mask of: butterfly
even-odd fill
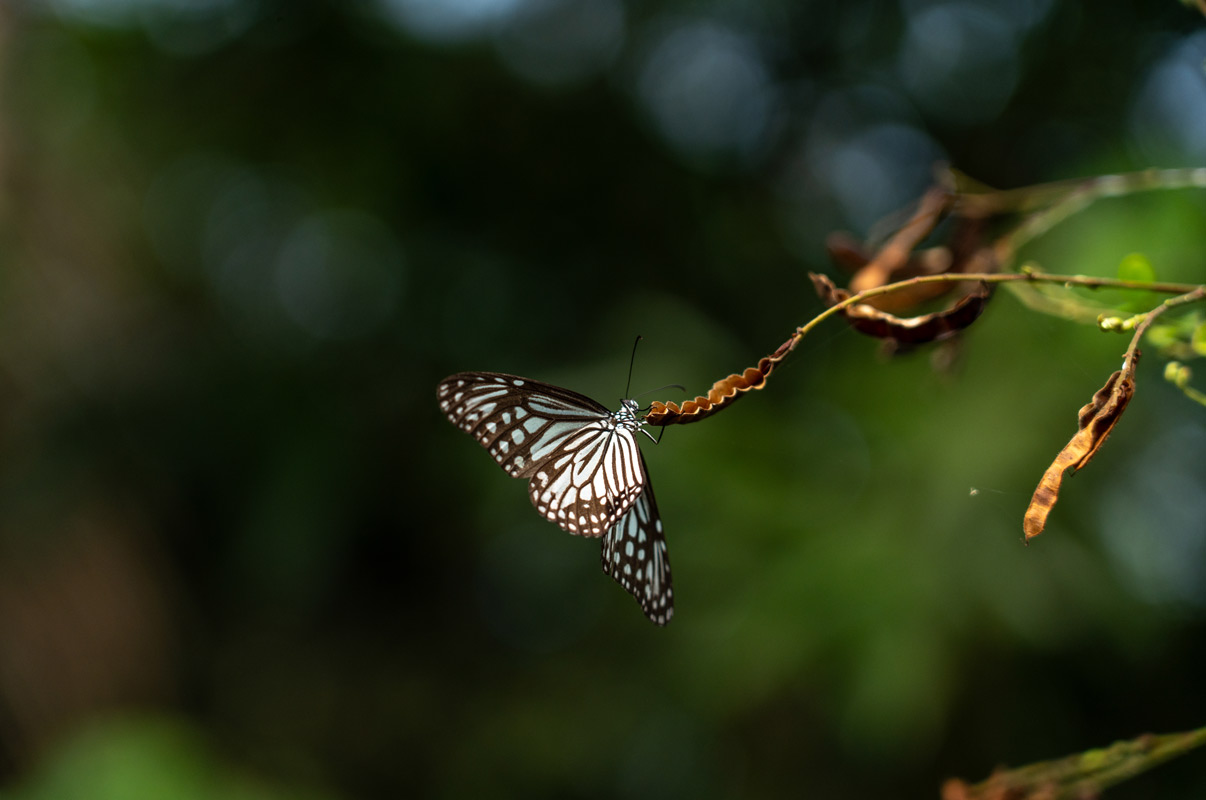
[[[602,569],[636,598],[646,616],[657,625],[665,625],[673,615],[673,594],[665,537],[644,460],[635,437],[638,431],[645,433],[636,400],[624,399],[615,413],[588,397],[563,388],[511,375],[488,372],[463,372],[446,377],[437,387],[438,406],[452,423],[475,438],[510,476],[528,479],[529,498],[539,513],[571,534],[602,538]]]

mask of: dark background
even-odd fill
[[[11,0],[0,9],[0,774],[11,798],[738,797],[936,797],[941,781],[1206,722],[1206,469],[1203,413],[1163,381],[1156,356],[1143,362],[1132,408],[1090,468],[1070,482],[1045,535],[1024,548],[1020,517],[1040,474],[1074,430],[1076,412],[1115,370],[1128,339],[1033,312],[1002,291],[967,337],[953,372],[934,372],[925,352],[886,361],[871,341],[832,321],[807,338],[762,393],[645,449],[668,535],[678,609],[671,626],[657,630],[598,568],[598,545],[568,536],[534,515],[523,490],[437,412],[436,381],[460,369],[504,370],[569,387],[616,406],[638,332],[633,393],[680,382],[693,394],[762,357],[819,310],[806,271],[825,270],[824,235],[839,228],[860,234],[922,192],[939,161],[997,187],[1159,166],[1206,165],[1206,33],[1201,15],[1172,2],[972,1],[311,0]],[[1112,275],[1128,252],[1144,252],[1162,279],[1202,282],[1206,196],[1200,189],[1101,201],[1021,254],[1051,272]],[[1118,799],[1206,793],[1206,759],[1195,754],[1110,793]]]

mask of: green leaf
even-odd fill
[[[1151,283],[1155,281],[1155,274],[1154,269],[1147,257],[1141,253],[1131,253],[1123,258],[1118,267],[1118,278],[1122,280]]]
[[[1154,347],[1161,349],[1166,348],[1180,341],[1179,329],[1174,325],[1153,325],[1148,330],[1146,335],[1149,343]]]
[[[1206,323],[1198,325],[1194,330],[1191,337],[1190,342],[1192,348],[1195,353],[1200,356],[1206,356]]]

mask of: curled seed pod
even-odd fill
[[[734,373],[714,383],[708,393],[682,403],[654,401],[644,419],[648,425],[659,426],[697,422],[722,410],[750,391],[763,388],[767,378],[776,366],[793,348],[797,340],[795,335],[782,344],[774,353],[759,360],[757,366],[747,368],[740,374]]]
[[[979,317],[992,294],[991,286],[979,281],[972,290],[941,311],[913,317],[901,317],[862,303],[850,305],[839,312],[853,328],[867,335],[883,339],[890,339],[900,344],[915,345],[946,339],[970,325]],[[810,272],[810,277],[821,300],[830,306],[846,301],[853,295],[847,290],[840,289],[826,276]]]
[[[1048,515],[1058,500],[1063,477],[1069,469],[1081,470],[1094,456],[1108,437],[1129,403],[1135,388],[1134,379],[1135,369],[1139,356],[1137,352],[1124,369],[1112,373],[1106,383],[1078,413],[1078,431],[1060,452],[1042,477],[1024,516],[1023,527],[1027,541],[1043,532]]]

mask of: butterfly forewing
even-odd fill
[[[533,469],[529,486],[530,499],[540,513],[572,533],[594,536],[603,535],[632,505],[641,492],[645,481],[644,473],[639,467],[639,450],[631,432],[611,429],[603,422],[593,422],[579,427],[574,433],[556,440],[555,455],[539,462],[539,466]],[[538,452],[533,446],[533,457]]]
[[[673,594],[666,542],[651,485],[647,481],[644,489],[630,511],[607,532],[602,541],[602,568],[637,600],[646,616],[657,625],[665,625],[673,615]]]
[[[580,394],[548,384],[500,373],[474,372],[452,375],[439,384],[436,395],[441,409],[454,424],[474,437],[512,477],[529,478],[529,499],[542,515],[571,533],[601,537],[632,505],[644,487],[645,475],[634,433],[638,423],[621,421],[603,406]]]

